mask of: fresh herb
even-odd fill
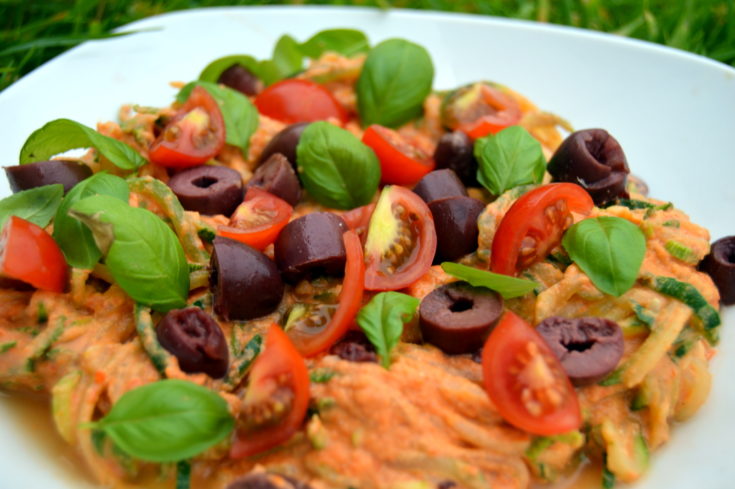
[[[571,258],[589,277],[598,289],[617,298],[632,287],[636,279],[646,251],[646,240],[641,230],[634,224],[622,218],[605,216],[601,217],[584,219],[568,229],[561,242]]]
[[[232,55],[216,59],[206,66],[199,76],[200,81],[216,83],[224,71],[235,65],[239,65],[245,68],[259,78],[266,84],[271,84],[279,80],[279,75],[274,65],[270,60],[264,61],[259,61],[253,57],[248,55]]]
[[[699,335],[689,326],[685,326],[682,330],[672,346],[672,354],[674,359],[677,360],[683,358],[694,346],[699,339]]]
[[[619,199],[609,204],[611,205],[617,205],[625,207],[632,210],[646,209],[650,209],[656,206],[648,202],[639,200],[631,199]]]
[[[375,46],[368,55],[361,71],[356,87],[358,110],[363,127],[375,124],[391,127],[397,127],[422,115],[424,101],[431,91],[434,74],[434,68],[429,54],[424,47],[402,39],[389,39]]]
[[[234,426],[234,420],[224,399],[209,389],[187,381],[172,379],[167,379],[138,387],[125,393],[113,406],[109,413],[99,421],[92,424],[92,428],[102,430],[128,455],[144,460],[156,462],[176,462],[190,458],[204,451],[222,440],[230,434]]]
[[[652,327],[655,321],[655,317],[649,314],[643,306],[635,302],[632,303],[632,308],[637,319],[649,329]]]
[[[13,348],[17,345],[17,341],[9,341],[11,342],[7,342],[0,344],[0,354],[5,353]]]
[[[176,467],[176,484],[175,489],[190,489],[191,483],[191,462],[184,460],[177,462]]]
[[[369,43],[365,34],[359,30],[349,29],[327,29],[319,32],[300,45],[300,49],[302,53],[312,59],[317,59],[327,52],[334,52],[349,57],[369,51]]]
[[[262,350],[263,339],[261,335],[257,334],[250,339],[242,349],[234,352],[234,357],[229,368],[227,375],[224,381],[225,386],[231,390],[238,386],[248,372],[253,363]]]
[[[541,183],[546,167],[546,163],[540,143],[529,134],[527,130],[519,126],[511,126],[495,134],[476,140],[474,152],[478,163],[477,179],[484,187],[494,195],[498,196],[510,189],[523,185]]]
[[[610,471],[607,466],[603,466],[602,473],[602,489],[614,489],[616,482],[616,478],[615,474]]]
[[[278,72],[281,79],[286,78],[295,74],[302,70],[303,66],[304,57],[300,49],[299,43],[289,35],[282,35],[275,44],[273,52],[272,62]]]
[[[297,149],[297,156],[299,176],[307,191],[317,202],[328,207],[342,209],[351,209],[369,203],[376,192],[380,178],[380,165],[373,151],[348,131],[326,122],[315,122],[308,125],[302,134]]]
[[[73,149],[93,147],[103,156],[119,168],[131,171],[142,166],[148,162],[136,151],[126,144],[113,138],[103,135],[92,129],[77,122],[67,119],[56,119],[33,132],[22,147],[20,154],[20,164],[30,163],[45,160],[53,156]]]
[[[35,351],[26,359],[25,368],[26,372],[35,372],[36,366],[38,362],[48,359],[49,354],[54,344],[61,336],[65,329],[66,318],[62,315],[53,329],[49,327],[44,331],[45,337],[41,343],[40,347]]]
[[[382,366],[387,369],[390,365],[390,352],[396,345],[403,331],[403,326],[412,319],[420,302],[417,298],[393,291],[376,294],[358,313],[357,322],[375,348],[380,357]]]
[[[106,438],[105,432],[101,430],[93,429],[90,434],[93,447],[99,456],[104,456],[104,445]]]
[[[47,322],[48,318],[48,312],[45,304],[43,301],[39,301],[37,307],[37,311],[36,322],[39,324],[43,324]]]
[[[2,227],[7,219],[11,216],[16,216],[31,222],[43,228],[47,226],[56,212],[62,200],[64,191],[62,184],[53,184],[34,188],[18,192],[0,200],[0,227]]]
[[[678,228],[680,227],[680,221],[678,220],[668,220],[664,222],[663,221],[662,226]]]
[[[335,371],[325,368],[316,368],[310,372],[310,381],[313,383],[325,383],[332,379],[336,375]]]
[[[533,281],[490,272],[452,262],[444,262],[440,265],[444,271],[450,275],[465,281],[476,287],[484,287],[497,292],[506,299],[522,296],[534,290],[539,284]]]
[[[197,235],[203,242],[211,244],[216,236],[216,232],[209,228],[203,227],[197,230]]]

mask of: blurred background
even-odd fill
[[[252,0],[246,1],[196,0],[0,0],[0,91],[44,62],[83,41],[113,36],[113,29],[138,19],[175,10],[228,5],[318,5],[360,6],[384,9],[399,8],[456,12],[521,19],[586,28],[650,41],[701,54],[730,65],[735,65],[735,0],[352,0]]]

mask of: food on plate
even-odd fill
[[[5,168],[15,193],[0,202],[0,383],[12,395],[41,394],[49,400],[55,427],[96,481],[105,487],[246,489],[285,487],[304,489],[524,489],[568,481],[579,470],[596,471],[604,487],[641,478],[651,453],[669,440],[672,423],[692,417],[706,400],[712,382],[708,367],[720,334],[719,302],[733,301],[733,237],[710,244],[709,233],[672,204],[646,197],[645,184],[631,176],[622,144],[603,128],[574,131],[564,119],[543,111],[508,87],[482,79],[445,92],[432,91],[434,66],[424,47],[395,38],[371,47],[363,32],[332,28],[302,42],[283,35],[271,60],[236,54],[213,61],[164,108],[123,106],[118,122],[99,123],[96,131],[66,118],[52,121],[28,136],[17,166]],[[81,146],[88,151],[73,161],[64,153]]]

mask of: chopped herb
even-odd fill
[[[199,271],[205,268],[203,264],[193,263],[188,263],[188,269],[190,273],[192,272]]]
[[[680,226],[680,221],[676,220],[668,220],[664,222],[663,221],[662,225],[668,227],[672,227],[679,228]]]
[[[566,253],[560,252],[556,252],[550,254],[546,259],[553,264],[563,266],[561,267],[565,268],[573,263],[570,257]]]
[[[176,467],[176,489],[190,489],[191,477],[191,465],[189,461],[184,460],[177,462]]]
[[[613,489],[616,483],[616,478],[614,474],[605,466],[602,472],[602,489]]]
[[[37,308],[37,322],[40,324],[46,323],[48,319],[48,313],[44,302],[40,301],[39,302]]]
[[[15,347],[17,344],[16,340],[0,344],[0,354],[4,353]]]
[[[644,218],[648,218],[652,216],[654,212],[661,210],[664,211],[671,210],[669,209],[673,208],[673,204],[671,202],[664,204],[655,206],[651,206],[653,207],[647,209]]]
[[[318,368],[310,371],[310,381],[314,383],[325,383],[332,379],[336,375],[335,371],[325,368]]]
[[[630,199],[620,199],[610,204],[611,205],[618,205],[626,207],[632,210],[645,209],[650,209],[656,206],[655,205],[645,201]]]
[[[645,308],[639,304],[634,301],[632,307],[638,321],[650,329],[652,327],[655,320],[655,317],[647,313]]]
[[[208,228],[202,228],[197,231],[197,233],[198,237],[203,241],[211,244],[216,236],[216,233],[212,230]]]
[[[35,372],[36,365],[39,362],[47,359],[54,343],[59,339],[63,332],[65,327],[66,318],[61,316],[56,326],[49,334],[39,349],[30,356],[26,361],[25,370],[29,372]]]
[[[104,444],[106,439],[106,435],[104,431],[99,429],[95,429],[90,432],[92,444],[96,451],[100,456],[104,456]]]
[[[230,367],[224,382],[225,386],[231,390],[238,386],[246,374],[261,351],[263,340],[260,334],[255,334],[248,342],[231,363]]]

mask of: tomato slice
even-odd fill
[[[149,158],[151,162],[163,166],[175,168],[185,168],[202,164],[214,157],[221,151],[225,143],[225,126],[221,111],[215,99],[202,86],[196,86],[192,91],[189,97],[176,114],[166,126],[161,134],[151,145],[149,149]]]
[[[68,274],[68,267],[62,252],[52,237],[43,229],[35,224],[16,216],[11,216],[6,222],[0,235],[0,273],[7,277],[25,282],[38,289],[61,293],[66,289]]]
[[[268,87],[255,97],[254,103],[261,114],[288,124],[300,122],[310,122],[334,118],[343,123],[347,122],[348,115],[345,109],[325,87],[309,80],[297,79],[285,79]]]
[[[357,234],[353,231],[348,231],[343,234],[343,238],[346,251],[346,261],[344,278],[336,309],[330,319],[320,326],[308,328],[304,322],[299,323],[301,327],[295,327],[288,330],[288,334],[298,350],[306,357],[310,357],[327,350],[347,332],[361,306],[364,289],[363,285],[365,272],[363,257],[362,244]]]
[[[460,88],[450,94],[444,102],[442,108],[442,120],[447,127],[464,132],[472,139],[477,139],[490,134],[495,134],[505,128],[519,123],[522,115],[518,102],[510,95],[503,92],[501,88],[487,82],[479,82]]]
[[[437,239],[432,215],[426,203],[412,191],[398,186],[386,186],[382,192],[371,218],[365,248],[366,259],[365,289],[370,290],[395,290],[407,287],[425,274],[431,265],[436,251]]]
[[[256,358],[249,375],[249,382],[238,418],[237,434],[230,451],[230,458],[241,458],[265,451],[290,439],[302,425],[308,407],[310,382],[307,368],[304,360],[287,336],[278,325],[272,323],[265,339],[263,352]]]
[[[543,339],[529,324],[511,311],[506,311],[486,341],[482,354],[483,382],[489,397],[505,420],[518,428],[534,434],[546,436],[563,433],[580,428],[582,421],[580,407],[576,392],[560,363]]]
[[[380,162],[381,170],[381,181],[387,184],[410,185],[415,184],[425,175],[434,169],[435,162],[419,148],[410,144],[396,131],[379,125],[373,124],[367,128],[362,137],[362,142],[373,149]]]
[[[240,241],[257,249],[262,250],[270,244],[274,242],[281,230],[289,222],[293,209],[287,202],[272,194],[256,187],[250,187],[247,191],[243,203],[239,205],[231,217],[229,226],[218,226],[218,233],[222,236]]]
[[[341,216],[350,230],[355,231],[358,235],[364,244],[371,217],[376,206],[375,202],[345,212]]]
[[[571,212],[588,215],[594,205],[588,193],[579,185],[571,183],[552,183],[537,188],[526,193],[515,202],[501,220],[492,243],[490,270],[496,273],[512,275],[536,262],[543,260],[554,246],[558,245],[566,228],[573,223]]]

